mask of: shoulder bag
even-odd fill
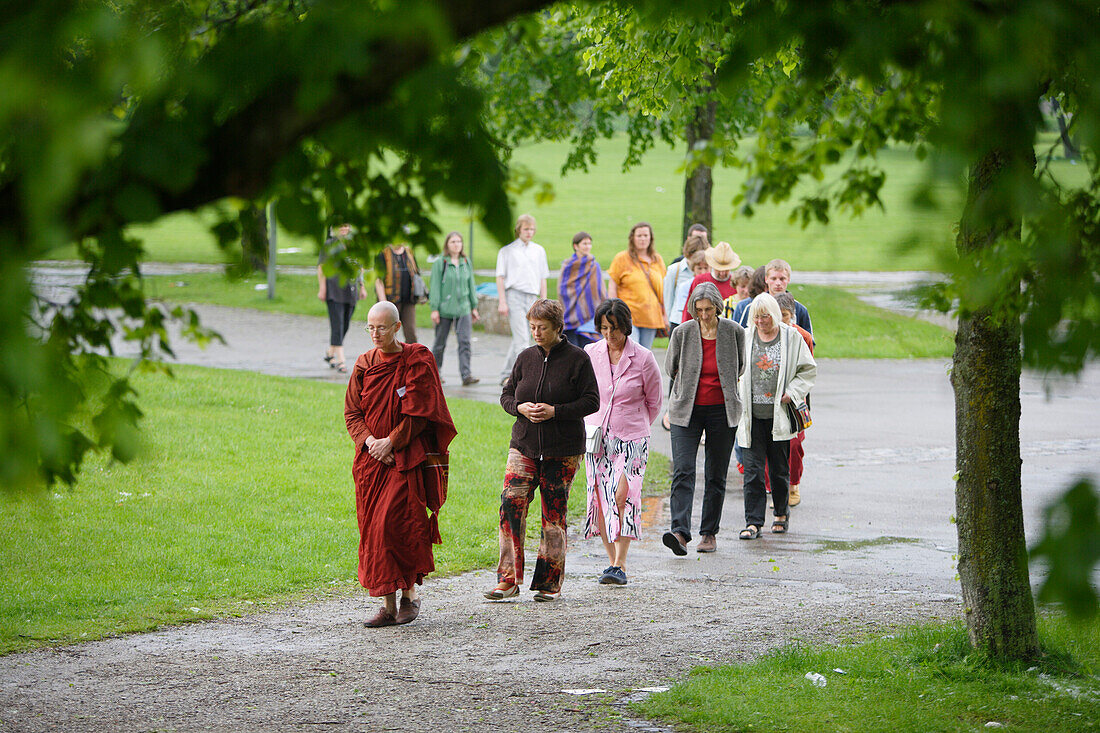
[[[813,424],[807,400],[796,405],[793,401],[784,403],[791,426],[792,432],[796,433],[800,433]]]
[[[610,416],[618,380],[613,378],[612,382],[613,386],[607,411],[604,418],[604,422],[599,425],[591,425],[585,422],[585,449],[586,453],[597,454],[601,451],[606,423]]]

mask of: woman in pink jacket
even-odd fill
[[[611,564],[600,577],[599,583],[622,585],[628,583],[624,568],[629,541],[639,537],[641,514],[641,490],[648,457],[650,426],[660,413],[662,406],[662,392],[659,368],[652,352],[629,338],[632,328],[631,311],[624,301],[616,298],[602,302],[595,311],[594,322],[604,339],[585,347],[593,366],[600,392],[600,410],[585,418],[586,424],[603,426],[602,440],[596,450],[585,454],[587,485],[587,510],[584,538],[601,536]]]

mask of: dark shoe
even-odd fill
[[[402,596],[400,601],[398,613],[396,617],[396,624],[400,625],[409,623],[417,618],[418,616],[421,603],[420,600],[411,600]]]
[[[714,535],[702,535],[699,543],[696,548],[698,553],[712,553],[716,551],[716,539]]]
[[[745,529],[741,530],[739,534],[739,539],[744,540],[751,540],[759,538],[760,534],[760,528],[755,525],[747,525]]]
[[[611,584],[614,582],[613,577],[613,566],[608,566],[602,573],[598,580],[599,584]]]
[[[676,556],[684,556],[687,554],[686,541],[684,537],[678,533],[670,532],[666,532],[662,538],[663,544],[671,550]]]
[[[462,386],[470,386],[479,383],[480,379],[476,377],[470,376],[462,379]]]
[[[628,581],[625,573],[621,567],[616,566],[612,566],[604,573],[608,580],[601,578],[601,582],[618,585],[626,585]]]
[[[398,623],[395,617],[383,606],[376,614],[376,615],[364,623],[364,626],[373,628],[396,625]]]

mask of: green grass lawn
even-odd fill
[[[1005,730],[1042,732],[1096,731],[1100,724],[1100,623],[1076,625],[1060,618],[1043,618],[1039,624],[1045,652],[1043,659],[1032,664],[998,664],[972,652],[961,624],[932,624],[857,645],[784,648],[749,664],[698,669],[667,692],[656,694],[633,706],[638,713],[691,731],[837,731],[894,733],[985,730],[988,722],[1000,723]],[[816,687],[804,676],[810,671],[826,677],[825,687]]]
[[[816,356],[828,358],[904,358],[949,357],[953,349],[952,334],[944,328],[912,317],[901,315],[864,303],[851,293],[838,288],[794,285],[790,291],[811,311],[817,344]],[[276,284],[276,298],[268,300],[265,291],[256,290],[255,285],[266,283],[266,278],[258,275],[235,283],[213,272],[175,276],[146,277],[148,296],[175,302],[205,303],[325,317],[325,305],[316,298],[316,279],[308,276],[280,275]],[[427,333],[433,329],[427,305],[417,308],[417,325]],[[356,318],[366,320],[366,303],[373,303],[372,297],[358,309]],[[667,340],[661,339],[654,344],[659,348],[667,347]],[[556,282],[550,281],[550,293],[556,292]]]
[[[928,164],[919,162],[907,148],[885,150],[880,160],[888,175],[882,196],[886,209],[855,219],[839,215],[829,227],[815,226],[805,230],[786,222],[790,206],[758,206],[754,217],[733,217],[732,199],[743,176],[740,171],[714,170],[714,239],[730,241],[745,263],[757,266],[775,257],[786,257],[796,269],[829,270],[863,269],[867,270],[938,269],[935,250],[952,247],[959,194],[943,184],[935,188],[948,205],[943,211],[916,207],[910,200],[928,175]],[[517,148],[513,159],[554,184],[554,200],[539,206],[531,193],[518,198],[516,212],[529,212],[538,218],[537,241],[546,247],[552,269],[571,254],[571,237],[582,228],[594,236],[594,254],[606,268],[615,253],[625,248],[627,234],[634,223],[645,220],[653,225],[658,250],[668,262],[680,252],[683,180],[682,174],[683,150],[657,145],[637,168],[625,174],[620,169],[627,141],[622,136],[600,143],[600,161],[586,173],[559,174],[568,147],[563,143],[538,143]],[[148,260],[170,262],[220,262],[222,257],[207,229],[212,212],[169,215],[151,225],[135,227],[130,232],[145,241]],[[277,241],[281,264],[310,265],[316,264],[316,243],[280,230]],[[436,221],[443,233],[456,228],[468,238],[469,222],[466,210],[441,201]],[[497,245],[480,226],[475,226],[472,251],[477,268],[494,267]],[[51,254],[55,259],[75,258],[75,248],[67,247]],[[901,246],[906,242],[918,242],[922,247]]]
[[[344,425],[342,385],[192,367],[175,367],[175,378],[154,374],[137,375],[146,444],[142,456],[126,466],[94,458],[85,464],[75,489],[58,489],[36,497],[0,498],[0,561],[5,581],[0,597],[0,653],[47,644],[93,639],[112,633],[145,630],[164,624],[247,612],[267,604],[305,595],[355,590],[357,534],[351,466],[353,450]],[[500,488],[512,419],[496,405],[453,399],[448,402],[460,434],[452,444],[449,498],[439,517],[444,544],[435,548],[437,571],[443,575],[496,564]],[[571,524],[583,518],[585,495],[583,472],[574,484],[569,503]],[[653,457],[651,480],[667,489],[668,459]],[[539,522],[529,521],[529,536],[537,542]],[[539,517],[537,498],[529,516]]]
[[[714,170],[713,241],[728,240],[746,265],[758,266],[778,256],[788,260],[796,270],[941,270],[954,248],[955,227],[964,195],[961,183],[937,182],[930,190],[939,207],[918,206],[913,199],[931,177],[931,160],[919,161],[909,147],[899,146],[882,150],[878,163],[888,175],[881,196],[884,207],[855,218],[836,213],[828,226],[814,225],[806,229],[788,223],[790,204],[757,206],[753,217],[734,216],[733,198],[744,176],[739,170]],[[571,236],[582,228],[593,236],[595,257],[607,268],[614,254],[625,248],[629,228],[640,220],[652,223],[657,248],[667,262],[679,253],[683,186],[683,150],[659,144],[646,155],[641,165],[625,174],[621,168],[627,140],[621,135],[599,144],[600,160],[586,173],[559,174],[568,146],[564,143],[527,144],[514,152],[514,160],[553,184],[555,196],[550,203],[536,204],[533,193],[518,197],[515,210],[532,214],[539,220],[536,241],[545,246],[553,269],[572,253]],[[219,263],[223,258],[207,228],[214,215],[209,211],[169,215],[152,224],[132,228],[131,233],[144,240],[149,261]],[[316,265],[316,243],[280,230],[277,239],[280,264]],[[436,222],[442,231],[459,230],[468,238],[470,224],[466,209],[439,201]],[[475,225],[472,248],[476,268],[493,268],[498,246],[480,226]],[[1055,176],[1063,182],[1079,183],[1087,177],[1087,169],[1059,159],[1051,165]],[[74,246],[50,253],[56,259],[76,258]],[[845,170],[842,162],[824,179],[825,187]],[[1046,135],[1037,148],[1043,155],[1054,136]],[[817,190],[816,185],[796,190],[795,197]]]

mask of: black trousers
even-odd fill
[[[744,500],[746,525],[763,526],[767,507],[767,495],[765,487],[765,465],[768,470],[775,516],[787,516],[789,491],[789,451],[790,441],[775,441],[772,437],[773,419],[751,418],[751,447],[742,450],[743,465],[745,469],[744,480]]]
[[[706,434],[704,474],[704,489],[700,533],[704,535],[718,535],[726,489],[726,480],[736,429],[728,426],[724,404],[709,406],[694,406],[688,426],[671,425],[671,439],[673,458],[673,473],[670,497],[671,531],[678,533],[690,541],[691,537],[690,525],[696,479],[696,459],[701,435]]]
[[[342,346],[345,337],[349,329],[356,303],[341,303],[326,299],[330,326],[330,346]]]

